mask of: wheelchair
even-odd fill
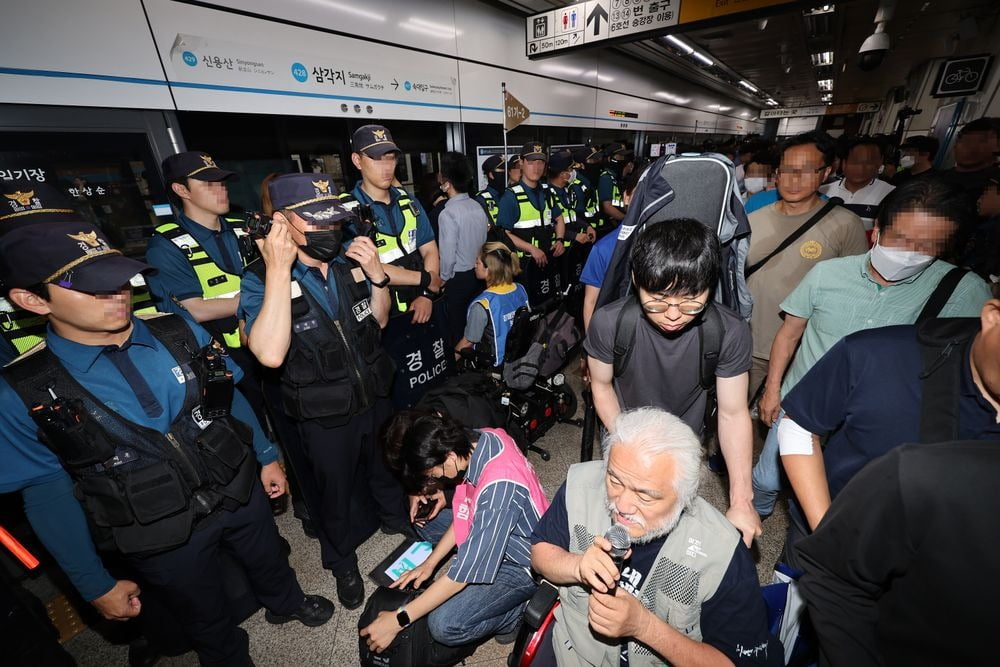
[[[544,462],[551,459],[550,453],[535,443],[558,422],[581,425],[582,421],[573,419],[577,408],[577,394],[566,384],[562,369],[578,349],[582,341],[582,334],[578,335],[575,343],[551,350],[556,355],[540,368],[535,368],[536,373],[527,386],[511,387],[505,380],[505,367],[524,358],[537,339],[543,325],[562,314],[569,314],[574,295],[572,288],[532,310],[522,307],[516,311],[511,329],[506,339],[504,359],[497,365],[491,353],[466,348],[457,368],[459,374],[472,372],[481,374],[491,379],[496,390],[495,397],[505,409],[508,418],[505,427],[526,452],[536,452]]]

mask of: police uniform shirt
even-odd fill
[[[617,181],[617,177],[613,176],[609,171],[602,172],[598,181],[597,192],[598,190],[598,205],[604,202],[608,202],[620,209],[622,208],[621,203],[615,204],[614,191],[616,184],[619,190],[619,196],[621,198],[620,185]]]
[[[520,208],[514,193],[509,187],[500,199],[497,217],[497,224],[505,229],[513,230],[515,225],[520,220]],[[545,210],[541,207],[549,208],[549,204],[546,189],[540,182],[534,189],[528,187],[522,180],[519,184],[523,188],[530,203],[539,211]],[[557,204],[551,207],[551,224],[555,225],[555,220],[563,214],[562,208]]]
[[[862,219],[866,230],[872,229],[878,214],[881,203],[886,196],[896,188],[892,185],[877,178],[853,193],[848,190],[845,184],[845,178],[837,181],[820,187],[820,191],[828,197],[840,197],[844,202],[844,206]]]
[[[378,232],[390,236],[397,237],[401,234],[405,224],[403,214],[398,204],[399,192],[396,187],[389,187],[390,204],[375,201],[364,192],[359,182],[352,191],[352,195],[362,204],[371,205],[375,218],[375,222]],[[436,240],[429,218],[420,203],[414,197],[409,198],[416,211],[417,223],[415,243],[418,250],[421,246]],[[407,242],[407,238],[402,241]]]
[[[335,272],[330,268],[325,279],[318,268],[308,266],[297,260],[292,268],[292,279],[298,282],[299,288],[308,292],[318,303],[332,320],[340,319],[339,306],[339,296]],[[254,272],[248,272],[243,280],[239,307],[237,317],[244,322],[244,332],[249,334],[263,306],[264,298],[264,284]],[[344,257],[338,257],[329,263],[345,263]]]
[[[760,592],[756,568],[746,546],[739,540],[716,593],[702,604],[699,619],[703,643],[713,646],[738,666],[782,664],[780,644],[769,635],[766,621],[767,615]],[[569,551],[570,547],[569,520],[566,505],[566,488],[565,481],[554,497],[550,506],[538,523],[531,538],[531,544],[548,543]],[[667,536],[643,544],[633,543],[631,556],[623,567],[620,586],[638,598],[644,579],[648,574]],[[621,667],[629,664],[626,643],[620,655]],[[751,650],[763,646],[768,650]]]
[[[190,319],[190,314],[174,302],[192,298],[202,298],[203,289],[188,259],[175,243],[160,234],[155,234],[150,238],[146,253],[146,262],[158,269],[146,278],[160,311],[178,313]],[[231,226],[220,217],[220,231],[213,231],[180,214],[176,218],[177,224],[197,242],[215,264],[226,272],[235,275],[242,275],[244,270],[238,240]]]
[[[4,464],[0,469],[0,494],[23,490],[26,509],[34,527],[50,550],[58,543],[60,553],[54,553],[74,585],[87,600],[104,593],[114,584],[95,555],[84,515],[72,494],[68,476],[55,455],[38,440],[37,428],[22,400],[4,378],[0,377],[0,457]],[[81,386],[125,419],[166,433],[184,403],[185,378],[173,356],[153,335],[141,320],[132,318],[133,330],[126,344],[117,349],[77,343],[61,337],[49,328],[46,337],[47,346]],[[254,447],[258,461],[264,466],[277,460],[277,452],[263,433],[252,410],[238,389],[234,394],[231,415],[252,428]],[[208,345],[212,338],[200,327],[189,324],[200,347]],[[242,378],[242,372],[236,364],[228,364],[236,382]],[[158,415],[151,418],[150,397],[160,408]],[[141,372],[139,384],[129,365]],[[127,362],[112,359],[118,355],[127,355]]]

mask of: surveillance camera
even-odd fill
[[[878,28],[876,32],[869,36],[864,42],[859,50],[858,66],[863,71],[871,71],[878,67],[883,61],[889,50],[890,46],[889,36]],[[881,23],[879,28],[882,28]]]

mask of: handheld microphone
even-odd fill
[[[611,550],[609,554],[620,574],[622,567],[624,558],[631,546],[631,541],[628,529],[620,524],[613,524],[606,532],[604,537],[611,543]]]

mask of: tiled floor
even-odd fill
[[[296,623],[272,627],[264,620],[262,610],[242,624],[251,637],[250,654],[258,667],[333,665],[347,667],[358,663],[358,642],[357,625],[361,610],[347,611],[338,606],[334,618],[322,628],[307,628]],[[278,529],[292,545],[291,562],[304,589],[336,600],[334,580],[321,566],[318,543],[305,537],[290,512],[277,518]],[[551,452],[551,461],[544,462],[536,455],[530,456],[548,493],[552,495],[564,479],[568,466],[579,460],[581,430],[573,425],[559,424],[542,439],[541,444]],[[87,630],[67,643],[66,647],[82,667],[127,665],[127,646],[111,644],[94,630]],[[780,503],[778,510],[765,524],[763,538],[757,542],[755,553],[762,581],[768,580],[783,543],[786,521],[783,507]],[[403,539],[378,533],[358,550],[361,572],[367,573]],[[466,665],[503,666],[510,648],[490,640],[466,661]],[[726,504],[725,481],[703,466],[701,495],[724,511]],[[165,667],[198,665],[193,652],[176,658],[165,658],[159,663]],[[373,584],[366,582],[369,592]]]

